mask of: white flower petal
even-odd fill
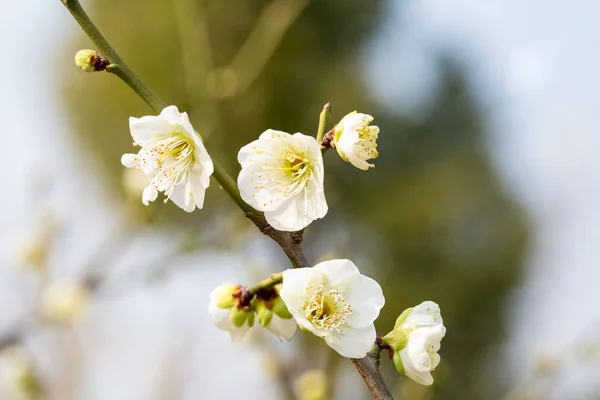
[[[332,334],[325,337],[326,343],[344,357],[351,358],[363,358],[371,349],[376,338],[376,333],[374,325],[371,324],[361,329],[355,329],[348,327],[342,330],[342,333],[333,331]]]
[[[237,328],[231,320],[230,316],[231,312],[231,308],[221,308],[217,306],[215,302],[211,298],[211,302],[209,304],[209,314],[213,322],[219,329],[229,331],[233,330]]]
[[[154,186],[150,185],[148,185],[148,186],[144,188],[142,195],[142,201],[144,205],[148,206],[150,202],[151,202],[155,201],[158,195],[158,192]]]
[[[172,193],[170,194],[169,199],[180,208],[189,213],[193,212],[195,210],[194,193],[190,193],[187,189],[186,185],[180,184],[174,188]]]
[[[292,310],[296,311],[302,308],[305,300],[306,289],[311,285],[318,285],[323,281],[324,277],[322,273],[314,268],[299,268],[295,269],[289,269],[283,272],[283,284],[280,290],[279,295],[286,305],[289,311],[293,314]]]
[[[275,229],[283,231],[297,231],[303,229],[310,224],[313,220],[307,213],[307,207],[303,199],[299,199],[295,197],[283,202],[278,208],[273,211],[269,210],[264,210],[265,217],[268,223]]]
[[[345,259],[335,259],[326,261],[316,264],[313,268],[327,276],[329,283],[334,286],[352,277],[361,275],[355,264],[351,260]]]
[[[278,337],[285,340],[289,341],[294,337],[296,333],[298,328],[297,324],[293,318],[288,319],[284,319],[274,314],[271,320],[267,326],[267,329],[273,333]]]
[[[349,314],[346,320],[347,324],[354,328],[362,328],[374,322],[378,316],[385,303],[385,299],[380,285],[373,279],[360,274],[349,277],[346,301],[353,307],[353,312]]]
[[[171,124],[167,121],[157,116],[145,116],[141,118],[130,117],[129,122],[131,134],[136,144],[143,147],[150,146],[160,140],[170,136]]]
[[[443,324],[443,320],[441,316],[441,311],[438,304],[432,301],[426,301],[413,308],[413,312],[408,316],[403,325],[405,328],[410,330],[422,327],[434,325]]]
[[[241,340],[245,334],[250,328],[246,323],[240,327],[236,327],[236,329],[231,331],[230,332],[231,339],[234,341],[241,341]]]
[[[282,131],[270,129],[269,129],[265,131],[259,136],[259,139],[272,139],[279,140],[279,139],[288,140],[291,136],[293,136],[288,133]]]
[[[122,165],[128,168],[136,167],[138,164],[139,160],[137,156],[137,154],[133,154],[127,153],[129,154],[125,154],[121,157],[121,161]]]
[[[201,176],[193,176],[189,178],[189,185],[190,185],[188,190],[193,194],[193,201],[198,209],[202,209],[205,197],[205,187]]]
[[[255,174],[260,171],[260,164],[254,163],[241,170],[238,176],[238,185],[242,199],[247,203],[253,207],[264,212],[269,211],[277,210],[286,199],[279,195],[268,190],[261,190],[256,187],[260,184],[255,180]]]
[[[177,107],[173,105],[163,108],[159,116],[159,117],[169,122],[173,125],[172,128],[179,126],[183,128],[190,137],[195,136],[195,132],[189,120],[189,118],[186,112],[180,113]]]

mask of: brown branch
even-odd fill
[[[394,400],[382,377],[379,370],[379,365],[381,348],[379,348],[376,343],[372,349],[363,359],[350,359],[367,385],[375,400]]]

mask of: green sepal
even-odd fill
[[[409,308],[404,311],[403,312],[397,319],[394,326],[394,330],[397,330],[401,328],[403,323],[404,323],[413,310],[413,308]]]
[[[252,316],[252,324],[254,320],[253,315],[253,313],[246,310],[237,308],[238,307],[233,307],[231,311],[230,317],[232,322],[235,326],[239,327],[243,326],[247,319],[249,323],[249,326],[253,326],[250,322],[250,318],[248,317]]]
[[[393,362],[397,370],[400,374],[405,374],[405,369],[403,365],[401,357],[399,353],[400,352],[395,352],[393,358]]]
[[[409,333],[402,326],[408,317],[412,312],[414,308],[407,308],[397,319],[394,328],[394,330],[390,332],[382,338],[382,341],[390,346],[394,352],[398,352],[403,349],[407,345],[409,338]]]
[[[270,323],[273,316],[273,311],[268,308],[264,301],[263,301],[258,300],[255,304],[255,308],[256,314],[258,318],[258,322],[264,327],[268,326],[269,322]]]
[[[294,317],[292,315],[289,311],[283,300],[279,297],[274,300],[274,302],[272,310],[277,316],[283,319],[290,319]]]

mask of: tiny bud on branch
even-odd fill
[[[75,62],[77,66],[86,72],[91,72],[104,71],[109,64],[110,66],[110,62],[95,51],[93,50],[84,49],[77,52],[75,56]]]

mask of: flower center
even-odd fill
[[[309,160],[304,155],[300,155],[288,150],[281,155],[282,159],[284,160],[283,165],[280,166],[279,170],[284,173],[287,177],[291,186],[291,191],[295,191],[295,187],[304,187],[306,182],[311,178],[313,173]]]
[[[331,330],[335,329],[341,333],[343,329],[336,329],[341,325],[345,324],[347,315],[353,312],[351,307],[344,299],[340,292],[333,289],[325,292],[324,288],[325,284],[324,282],[317,287],[311,285],[305,289],[308,292],[313,291],[311,297],[304,303],[303,307],[305,315],[309,322],[318,327],[327,330]]]
[[[140,160],[139,165],[142,169],[147,166],[154,166],[158,171],[154,176],[151,183],[156,189],[164,191],[168,198],[171,194],[175,186],[183,182],[190,168],[195,162],[194,152],[195,146],[193,140],[175,131],[173,135],[157,142],[151,147],[142,149],[138,154]]]
[[[367,122],[362,128],[357,129],[359,136],[359,141],[355,145],[357,150],[359,154],[362,158],[367,159],[377,158],[378,154],[376,141],[378,137],[378,129],[375,127],[370,127]]]

